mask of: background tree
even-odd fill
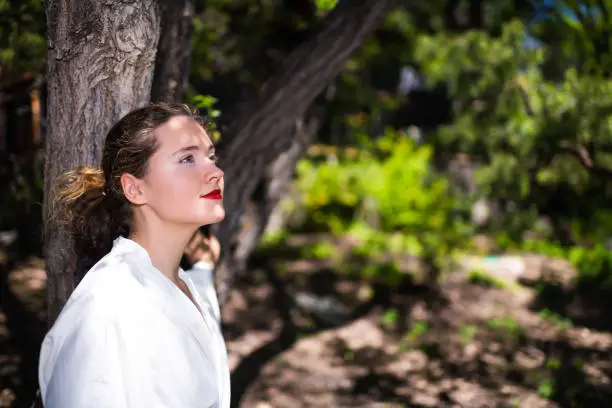
[[[173,1],[169,0],[160,0],[161,12],[161,30],[155,63],[155,68],[151,93],[151,102],[160,102],[183,101],[187,89],[193,39],[193,25],[195,16],[194,2],[190,0]]]
[[[224,169],[227,186],[224,197],[227,214],[224,220],[214,230],[220,241],[223,251],[218,269],[219,296],[223,302],[227,297],[235,269],[232,241],[239,227],[239,223],[246,205],[259,183],[259,176],[278,155],[290,147],[296,120],[302,117],[312,102],[332,79],[340,73],[347,59],[367,37],[384,19],[396,2],[389,0],[361,0],[341,4],[330,13],[311,37],[289,55],[278,71],[265,85],[262,91],[239,113],[235,114],[227,127],[223,128],[223,137],[219,146],[220,166]]]

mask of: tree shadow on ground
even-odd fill
[[[6,259],[0,263],[0,308],[7,318],[5,322],[9,335],[10,346],[19,360],[19,384],[13,384],[11,377],[2,378],[2,383],[14,390],[16,399],[13,404],[14,408],[30,407],[35,398],[38,385],[37,373],[38,369],[38,360],[41,342],[46,332],[46,323],[33,311],[14,293],[9,280],[10,274],[24,259],[23,252],[19,251],[15,244],[5,249]]]
[[[231,375],[232,387],[232,396],[231,407],[239,407],[248,389],[259,376],[264,366],[285,351],[289,350],[299,338],[320,333],[326,330],[341,327],[362,318],[377,307],[386,308],[390,306],[393,295],[396,291],[416,293],[424,295],[430,294],[421,287],[413,284],[411,278],[407,275],[405,280],[393,288],[387,284],[377,283],[373,285],[373,295],[368,301],[355,305],[350,314],[341,324],[335,325],[311,315],[314,324],[307,327],[296,325],[292,313],[300,308],[296,304],[295,297],[287,287],[287,283],[280,278],[276,269],[270,264],[265,264],[263,268],[266,275],[266,281],[273,287],[272,302],[271,307],[279,314],[282,321],[282,328],[276,337],[258,348],[242,359]],[[318,295],[326,295],[335,294],[332,289],[334,279],[330,274],[329,270],[324,269],[311,274],[305,286]],[[355,395],[366,393],[384,383],[395,382],[392,378],[381,378],[373,373],[359,380],[355,387]],[[393,401],[409,403],[404,397],[394,394],[392,386],[380,388],[382,401]],[[409,309],[407,303],[404,308]],[[410,406],[416,406],[410,402]],[[232,331],[231,326],[227,329]]]
[[[16,377],[2,370],[0,382],[15,393],[14,408],[30,407],[35,397],[38,383],[37,374],[38,358],[40,345],[46,331],[46,323],[34,309],[26,304],[27,299],[21,298],[10,282],[10,273],[22,265],[31,257],[42,258],[42,171],[43,163],[40,151],[34,151],[19,155],[9,155],[0,160],[0,221],[0,231],[3,231],[3,238],[0,243],[0,252],[5,256],[0,261],[0,308],[6,317],[5,323],[7,330],[10,351],[19,362],[19,369]],[[15,238],[6,238],[15,234]]]
[[[595,366],[587,360],[603,361],[608,362],[612,359],[612,352],[599,350],[595,348],[577,347],[571,344],[571,339],[561,337],[561,339],[535,343],[539,349],[549,350],[546,360],[552,371],[551,380],[552,385],[550,399],[558,403],[563,407],[605,407],[612,406],[612,390],[609,384],[598,384],[586,373]],[[608,378],[612,377],[612,372],[608,369],[605,373]]]
[[[574,345],[568,334],[554,340],[536,341],[535,346],[543,350],[547,350],[547,363],[553,368],[550,380],[552,385],[549,398],[563,406],[612,406],[612,390],[609,385],[596,384],[585,375],[585,370],[600,370],[607,378],[612,378],[612,368],[594,367],[590,360],[607,362],[612,361],[612,350],[578,347]],[[534,282],[520,282],[524,285],[536,289],[536,295],[529,306],[532,311],[545,310],[568,321],[570,325],[612,334],[612,319],[608,316],[612,310],[612,286],[603,279],[586,279],[579,277],[564,283],[552,275],[543,277]]]
[[[572,321],[574,325],[605,332],[612,332],[612,319],[608,316],[612,308],[612,285],[604,281],[597,281],[581,282],[569,285],[547,279],[541,279],[531,283],[520,282],[523,284],[535,288],[537,293],[530,308],[535,311],[547,309],[556,314]]]
[[[391,355],[380,355],[381,351],[360,350],[352,356],[351,364],[357,364],[367,368],[367,373],[357,378],[351,391],[353,396],[368,395],[372,400],[403,404],[407,406],[419,406],[405,390],[411,386],[409,375],[421,374],[430,385],[439,385],[446,381],[461,380],[476,384],[498,395],[503,394],[503,389],[512,386],[535,390],[540,395],[562,407],[597,407],[612,406],[612,390],[607,382],[600,382],[591,374],[599,362],[608,363],[612,358],[611,350],[603,351],[595,347],[580,347],[572,344],[571,339],[563,336],[555,339],[542,340],[531,338],[527,332],[522,338],[511,340],[496,353],[497,363],[492,363],[491,354],[487,347],[482,347],[482,351],[468,361],[457,360],[441,335],[438,340],[429,338],[414,348],[425,352],[429,359],[427,366],[420,371],[414,371],[403,376],[389,373],[381,370],[388,360],[398,357]],[[516,357],[518,349],[525,350],[530,348],[544,351],[544,358],[539,366],[528,369],[517,363]],[[452,406],[454,402],[447,390],[440,387],[439,391],[433,396],[441,406]],[[603,377],[612,378],[612,371],[609,364],[604,364],[605,368],[599,367],[603,372],[599,379]]]
[[[366,374],[357,378],[351,391],[352,396],[366,395],[371,399],[388,403],[398,403],[413,407],[418,407],[412,399],[397,392],[398,388],[405,384],[405,379],[386,373],[378,373],[370,369]]]
[[[457,343],[458,330],[465,324],[465,316],[453,316],[459,309],[449,308],[443,297],[447,287],[442,288],[442,300],[434,298],[434,290],[412,283],[408,280],[397,286],[381,285],[374,289],[375,294],[371,301],[359,306],[351,318],[350,323],[376,309],[382,310],[390,308],[397,310],[397,320],[391,334],[396,336],[398,344],[413,325],[411,311],[418,301],[429,309],[429,332],[409,347],[426,354],[428,362],[423,368],[401,374],[384,368],[390,361],[398,358],[397,354],[388,354],[381,349],[373,350],[366,349],[350,350],[351,359],[343,364],[359,367],[360,374],[353,376],[351,388],[334,391],[337,403],[357,404],[378,401],[408,406],[422,406],[414,391],[416,377],[422,378],[437,391],[429,395],[445,407],[457,402],[451,392],[440,384],[451,382],[475,384],[504,406],[516,406],[507,390],[516,388],[521,395],[534,395],[563,406],[593,407],[598,406],[612,406],[612,391],[605,381],[612,378],[612,350],[607,346],[590,345],[570,336],[579,335],[580,329],[566,331],[556,328],[553,336],[547,337],[520,326],[505,328],[506,332],[497,332],[485,325],[478,328],[477,340],[463,344]],[[316,324],[308,328],[296,325],[297,321],[292,313],[296,308],[292,286],[301,286],[327,294],[331,292],[329,271],[317,271],[310,274],[312,279],[295,284],[293,276],[284,276],[280,279],[273,267],[266,266],[266,282],[272,286],[273,302],[267,306],[280,314],[283,321],[282,329],[276,337],[243,358],[232,374],[232,407],[239,407],[248,389],[261,376],[263,367],[295,344],[298,338],[316,334],[326,330],[325,326]],[[548,300],[545,288],[538,293],[532,308],[538,310],[545,307],[558,314],[575,312],[563,303],[580,296],[593,296],[593,292],[565,293],[565,297],[557,295]],[[598,312],[589,314],[583,312],[582,318],[573,321],[586,327],[606,327],[598,317],[610,296],[607,300],[585,299],[581,304],[585,310]],[[480,302],[491,302],[499,293],[492,290],[490,298],[481,296],[492,289],[478,287],[466,281],[467,291],[475,290],[473,303],[476,308]],[[460,356],[468,344],[480,350],[472,357]],[[342,346],[328,345],[340,359],[346,351]],[[539,357],[528,356],[529,364],[537,360],[537,365],[527,366],[521,355],[529,354],[532,349]],[[300,385],[291,391],[293,397],[300,396]],[[249,308],[238,320],[248,319]],[[512,293],[500,290],[499,294],[511,297]],[[274,382],[268,383],[264,380],[265,387],[274,386]],[[263,283],[253,282],[254,287]]]

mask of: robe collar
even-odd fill
[[[205,341],[211,336],[207,332],[210,328],[210,324],[191,301],[173,282],[154,266],[148,253],[143,247],[133,240],[120,236],[114,240],[112,252],[115,256],[122,257],[130,264],[130,269],[137,279],[146,289],[147,294],[150,298],[174,324],[192,334],[211,363],[215,363],[210,354],[210,347]],[[200,308],[204,306],[202,301],[193,284],[187,274],[179,268],[179,276],[187,285]]]

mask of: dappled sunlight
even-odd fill
[[[574,325],[549,311],[532,311],[529,306],[537,295],[536,290],[515,282],[520,295],[510,287],[492,287],[471,279],[468,273],[458,271],[445,278],[441,284],[441,293],[449,300],[444,307],[433,310],[427,294],[405,289],[365,314],[338,327],[312,331],[312,326],[306,322],[296,330],[305,332],[290,348],[274,356],[259,370],[259,375],[242,401],[247,406],[255,406],[259,403],[285,407],[292,402],[299,405],[308,400],[314,406],[342,406],[351,399],[369,407],[382,400],[393,406],[439,406],[450,403],[472,406],[556,406],[546,401],[554,393],[565,393],[588,401],[591,392],[604,399],[612,378],[612,364],[602,357],[612,350],[612,334]],[[250,332],[229,342],[230,353],[247,346],[260,348],[275,341],[261,333],[257,342],[253,342],[254,333]],[[292,291],[300,291],[308,280],[300,277],[317,273],[303,270],[283,271],[283,278]],[[572,378],[585,388],[559,389],[560,384],[567,385],[568,370],[573,370]],[[336,284],[337,288],[350,286],[351,276],[341,274]],[[239,293],[247,293],[258,284],[250,283],[238,288],[233,298],[240,299]],[[338,291],[334,295],[348,303],[355,294]],[[567,353],[580,361],[580,369],[565,360]],[[547,272],[541,268],[528,273],[532,276]],[[230,314],[234,306],[231,300],[227,309]],[[533,267],[534,262],[526,262],[527,267]]]
[[[113,1],[82,0],[82,6],[56,13],[51,1],[0,2],[0,56],[0,408],[29,408],[37,388],[38,356],[48,314],[59,310],[70,273],[82,259],[70,259],[71,245],[50,235],[49,270],[59,255],[48,285],[43,249],[43,211],[51,200],[48,178],[68,165],[94,164],[103,152],[102,137],[120,113],[154,100],[176,100],[199,109],[205,130],[186,116],[175,117],[156,129],[160,144],[145,172],[150,180],[155,159],[189,171],[198,187],[201,172],[187,162],[217,162],[223,171],[223,221],[199,232],[212,232],[222,249],[215,282],[222,301],[222,331],[227,346],[233,408],[452,407],[548,408],[612,406],[612,64],[612,42],[608,41],[612,3],[472,1],[417,2],[381,0],[279,2],[238,0],[167,2],[159,15],[154,7],[130,7],[134,23],[100,32],[103,50],[92,43],[70,58],[57,54],[67,48],[49,27],[62,27],[85,10],[101,21],[118,21]],[[171,211],[183,204],[175,189],[186,183],[181,169],[156,185]],[[95,168],[100,196],[107,200],[103,170]],[[76,44],[83,28],[65,33]],[[144,46],[158,37],[158,50]],[[148,39],[140,44],[116,39]],[[211,192],[197,187],[195,197]],[[113,211],[103,225],[116,221]],[[200,219],[209,219],[203,206]]]

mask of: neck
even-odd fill
[[[137,243],[147,251],[154,267],[160,271],[174,283],[178,282],[178,273],[181,259],[183,255],[185,248],[196,230],[183,226],[182,228],[166,226],[156,223],[148,223],[145,225],[140,225],[131,232],[129,238]]]

